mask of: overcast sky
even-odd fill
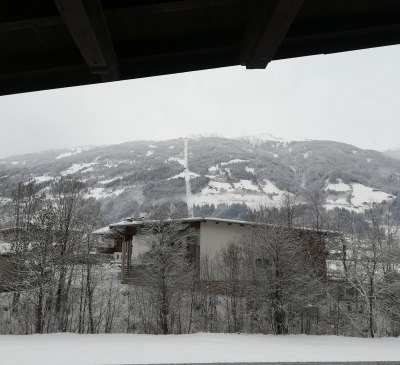
[[[400,146],[400,45],[324,56],[314,56],[273,62],[264,70],[247,70],[242,67],[234,67],[118,82],[99,85],[70,88],[0,97],[0,122],[1,130],[0,157],[49,149],[98,144],[111,144],[141,139],[156,140],[199,134],[217,134],[230,137],[268,133],[288,139],[325,139],[346,142],[364,148],[383,150]]]

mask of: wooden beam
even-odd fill
[[[260,69],[265,68],[270,61],[272,61],[276,53],[279,48],[297,15],[303,3],[303,0],[276,0],[275,5],[271,5],[271,2],[263,0],[259,4],[259,6],[254,7],[254,15],[253,19],[249,24],[244,35],[241,56],[241,64],[249,69]]]
[[[0,88],[0,95],[13,94],[17,93],[99,83],[101,79],[96,75],[89,73],[87,66],[82,60],[75,57],[69,59],[65,54],[56,59],[49,54],[37,59],[30,58],[28,62],[23,62],[16,57],[5,65],[0,62]],[[201,70],[213,68],[232,66],[239,64],[239,44],[215,44],[214,46],[208,45],[201,49],[186,50],[164,53],[158,53],[150,56],[130,56],[119,60],[120,79],[123,80]],[[127,227],[127,235],[136,234],[136,227]],[[16,67],[11,67],[14,61]]]
[[[240,0],[180,0],[176,1],[171,1],[132,6],[128,6],[120,8],[112,9],[106,11],[107,17],[117,18],[118,17],[151,15],[163,13],[162,14],[187,11],[226,6],[231,6],[240,2]]]
[[[93,74],[99,74],[103,81],[114,81],[119,80],[119,70],[118,63],[101,5],[99,0],[54,0],[64,21],[74,41]]]
[[[400,24],[393,24],[389,25],[372,27],[357,28],[345,30],[334,30],[316,34],[296,35],[291,36],[285,39],[281,46],[276,54],[275,59],[282,59],[295,57],[308,56],[318,54],[326,54],[350,51],[378,47],[394,45],[400,43]]]
[[[0,23],[0,31],[16,31],[24,29],[35,28],[46,27],[63,24],[63,19],[59,16],[54,16],[50,17],[38,18],[33,18],[21,20],[12,21]]]
[[[140,5],[109,9],[102,10],[107,20],[111,19],[117,21],[122,17],[140,16],[193,10],[226,6],[234,4],[239,2],[239,0],[187,0],[173,1]],[[64,24],[63,18],[60,16],[49,16],[47,17],[42,17],[16,20],[12,20],[0,22],[0,31],[14,31],[24,29],[37,28],[53,26]]]

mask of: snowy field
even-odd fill
[[[325,208],[329,210],[336,208],[344,208],[348,210],[360,213],[371,207],[373,203],[381,203],[384,201],[389,201],[395,197],[382,191],[357,183],[346,184],[339,178],[336,183],[329,183],[324,190],[328,193],[326,200]],[[336,195],[329,195],[330,190],[336,193]]]
[[[264,179],[262,184],[256,185],[250,180],[241,179],[239,183],[235,183],[231,184],[222,179],[218,179],[224,181],[210,181],[206,187],[202,189],[200,193],[192,194],[189,203],[201,206],[208,204],[213,204],[216,206],[219,204],[223,204],[230,205],[236,203],[238,204],[245,203],[249,208],[256,209],[263,205],[268,206],[280,206],[283,197],[286,192],[275,186],[271,181]],[[212,179],[216,176],[209,175]]]
[[[178,363],[247,362],[344,361],[400,361],[400,338],[387,338],[369,339],[327,336],[316,336],[296,335],[284,336],[260,335],[214,334],[173,335],[166,336],[158,335],[128,335],[124,334],[102,335],[51,334],[53,335],[0,336],[0,364],[19,365],[52,365],[115,364]]]

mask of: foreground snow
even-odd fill
[[[307,361],[400,361],[400,338],[365,339],[330,336],[316,336],[296,335],[286,336],[222,334],[204,334],[159,336],[151,335],[129,335],[123,334],[103,335],[53,334],[47,335],[13,336],[0,336],[0,364],[42,365],[71,364],[77,365],[88,364],[111,364],[182,363],[238,362]]]

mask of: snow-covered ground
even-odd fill
[[[72,164],[72,166],[66,170],[65,170],[60,173],[63,177],[64,176],[76,173],[80,171],[81,172],[88,172],[91,167],[97,164],[98,163],[93,162],[91,163],[76,163]]]
[[[358,184],[352,184],[353,192],[351,201],[353,205],[357,206],[365,203],[369,204],[373,202],[380,203],[385,200],[389,200],[394,197],[384,192],[356,183]]]
[[[338,180],[337,178],[337,183],[330,183],[326,186],[325,190],[329,190],[337,192],[344,192],[349,191],[351,190],[351,186],[343,182],[343,180],[339,178]]]
[[[118,196],[124,192],[125,188],[123,188],[112,191],[112,189],[108,189],[100,187],[101,188],[98,188],[90,189],[89,193],[87,194],[86,195],[87,198],[92,197],[96,199],[100,199],[107,198],[113,196]]]
[[[182,159],[175,157],[171,157],[166,161],[175,161],[179,163],[183,166],[185,167],[185,163],[184,158]]]
[[[239,183],[233,183],[234,186],[236,190],[246,190],[259,192],[259,190],[258,186],[253,184],[251,180],[247,180],[241,179]]]
[[[184,178],[188,175],[190,179],[193,179],[200,176],[199,174],[190,171],[186,171],[186,170],[182,172],[169,178],[166,179],[168,180],[180,178]]]
[[[114,177],[110,179],[106,180],[98,181],[98,184],[104,185],[112,182],[116,180],[121,179],[124,177],[122,176],[118,176]]]
[[[211,334],[200,333],[189,335],[129,335],[125,334],[99,335],[60,334],[20,336],[0,336],[0,363],[11,365],[31,365],[136,364],[180,363],[260,362],[333,361],[400,361],[400,338],[379,338],[371,339],[328,336],[312,336],[300,335],[278,336],[267,335]]]
[[[370,208],[373,203],[381,203],[386,200],[389,201],[395,197],[382,191],[357,183],[351,183],[347,184],[343,182],[343,180],[339,178],[336,183],[328,183],[325,189],[327,195],[325,209],[343,208],[357,212],[362,212],[367,209]],[[335,192],[335,194],[329,194],[329,192]]]
[[[32,178],[34,179],[36,183],[40,183],[49,181],[54,180],[54,177],[46,175],[41,175],[43,176],[37,176]]]
[[[57,156],[55,159],[59,159],[72,156],[83,152],[89,150],[95,146],[83,146],[85,147],[80,147],[72,148],[70,152],[63,153]]]
[[[249,142],[253,145],[257,145],[262,144],[262,143],[267,141],[272,142],[278,142],[274,145],[277,146],[284,144],[283,145],[287,146],[288,145],[292,142],[306,141],[310,141],[310,139],[302,138],[285,138],[279,137],[269,133],[261,133],[261,134],[245,136],[238,137],[237,139],[240,139],[245,140]]]
[[[226,162],[222,162],[218,164],[210,166],[208,170],[211,173],[217,173],[221,171],[225,171],[225,170],[229,171],[229,169],[228,168],[222,169],[223,165],[224,166],[241,163],[249,162],[249,160],[237,159],[233,159]],[[248,167],[245,167],[246,171],[248,171],[247,168]],[[251,170],[254,172],[254,169]]]
[[[12,161],[11,164],[14,165],[25,165],[26,163],[25,159],[24,161]]]
[[[233,187],[229,182],[223,181],[211,180],[208,184],[200,193],[192,194],[190,199],[192,204],[201,206],[207,204],[213,204],[216,206],[219,204],[223,204],[230,205],[236,203],[240,204],[243,203],[247,204],[251,208],[256,209],[262,206],[276,206],[280,205],[283,195],[287,192],[281,190],[268,180],[264,180],[262,185],[256,185],[250,180],[242,180],[238,183],[233,183]]]
[[[250,160],[237,159],[233,159],[227,162],[220,162],[222,163],[219,165],[224,166],[231,164],[239,163],[243,162],[247,162]]]

